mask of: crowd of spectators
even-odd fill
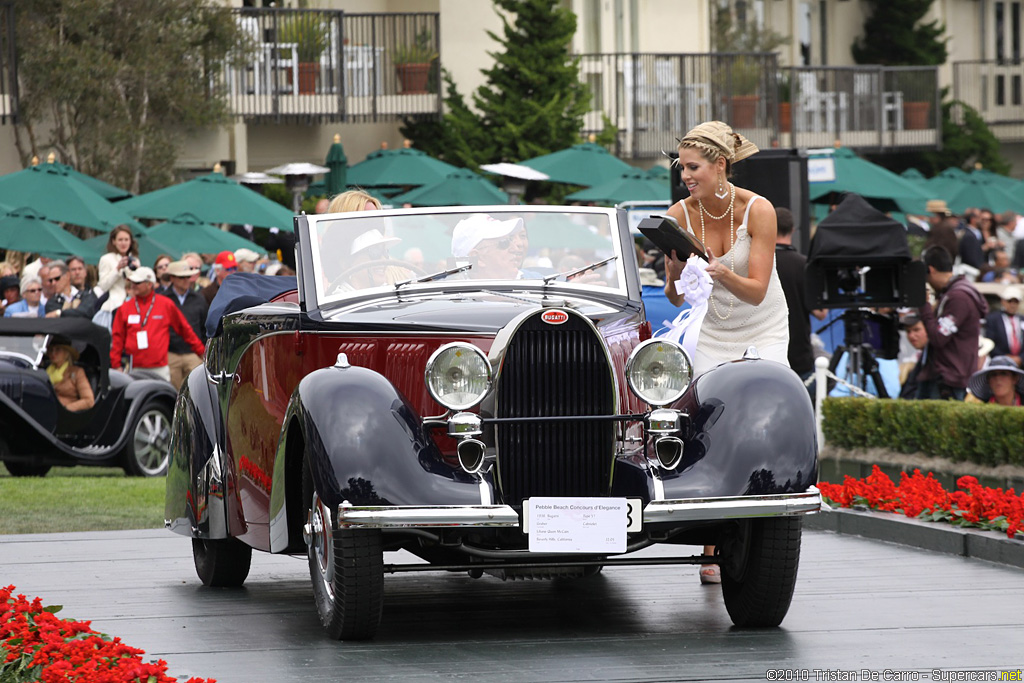
[[[109,233],[106,253],[93,264],[78,256],[58,259],[8,252],[0,263],[0,312],[4,318],[86,318],[111,330],[111,367],[142,376],[167,380],[177,387],[203,359],[205,335],[205,324],[209,306],[223,280],[234,272],[255,272],[267,275],[291,275],[295,272],[278,257],[280,253],[257,246],[210,254],[186,253],[178,260],[167,254],[160,254],[150,267],[141,263],[137,241],[129,228],[120,225]],[[64,379],[66,393],[71,397],[73,385]],[[64,345],[54,345],[53,355],[60,355]],[[85,403],[67,402],[72,410]],[[73,362],[68,377],[74,377]]]
[[[1024,275],[1024,217],[1012,212],[996,214],[986,208],[969,208],[960,216],[953,215],[944,200],[928,201],[928,217],[911,217],[907,222],[908,234],[923,237],[919,255],[927,270],[928,302],[919,309],[871,311],[897,322],[892,327],[899,336],[897,356],[883,359],[876,352],[869,360],[871,367],[859,389],[879,395],[874,379],[879,379],[888,397],[910,399],[937,399],[1004,402],[1006,394],[995,394],[987,388],[990,380],[1017,388],[1017,406],[1024,386],[1024,320],[1019,311]],[[839,317],[843,311],[812,310],[804,292],[802,270],[806,260],[792,244],[792,214],[779,207],[776,261],[790,311],[790,364],[808,384],[812,398],[814,393],[812,365],[815,356],[830,356],[832,372],[840,378],[846,377],[847,357],[832,357],[836,351],[843,354],[842,341],[829,345],[814,331],[826,328],[817,321]],[[654,282],[664,277],[661,252],[652,244],[641,244],[637,251],[642,275]],[[669,312],[662,312],[654,287],[643,287],[646,306],[660,311],[651,324],[657,328]],[[856,394],[841,382],[830,384],[830,395]]]

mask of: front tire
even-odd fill
[[[745,547],[746,561],[739,567],[728,561],[722,561],[722,588],[725,605],[734,625],[742,627],[774,627],[780,624],[788,612],[796,583],[800,552],[802,517],[780,517],[750,520]]]
[[[234,538],[220,539],[204,539],[192,538],[194,564],[198,575],[204,585],[214,587],[237,587],[243,584],[250,570],[251,564],[252,548],[244,543]]]
[[[33,465],[21,462],[15,462],[4,460],[4,465],[12,477],[44,477],[52,467],[49,465]]]
[[[329,505],[321,500],[314,486],[306,463],[304,467],[303,486],[304,500],[309,501],[304,531],[314,599],[321,622],[330,637],[339,640],[359,640],[373,638],[379,626],[383,605],[383,551],[380,529],[336,529]]]
[[[171,413],[168,407],[158,401],[150,401],[145,404],[135,416],[128,432],[129,438],[122,453],[123,468],[128,475],[150,477],[165,476],[169,463],[169,449],[171,434]]]

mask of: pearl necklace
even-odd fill
[[[729,218],[730,256],[730,269],[734,271],[735,261],[735,255],[734,250],[735,242],[734,219],[735,186],[730,182],[730,200],[727,209],[719,217],[708,212],[699,198],[698,200],[701,230],[701,241],[706,244],[705,235],[705,214],[713,220],[722,220],[727,214]],[[725,320],[731,317],[736,298],[734,294],[730,297],[728,314],[723,316],[719,311],[713,290],[709,297],[717,317],[721,320]]]

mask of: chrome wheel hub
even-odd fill
[[[334,556],[332,522],[329,508],[323,504],[318,495],[314,492],[312,503],[303,532],[308,548],[309,555],[315,564],[321,585],[332,601],[334,598],[332,583],[334,572]]]

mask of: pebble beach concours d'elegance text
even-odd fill
[[[844,681],[949,681],[953,682],[966,681],[1024,681],[1024,669],[992,670],[953,670],[933,669],[925,671],[888,669],[881,670],[859,669],[771,669],[766,672],[766,681],[810,681],[821,682]]]

